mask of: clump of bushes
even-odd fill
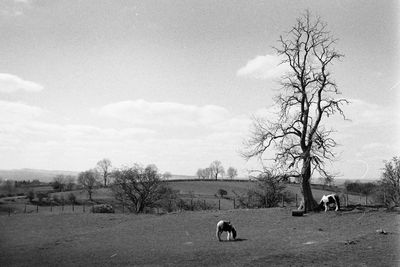
[[[91,208],[91,212],[94,213],[115,213],[115,211],[112,205],[108,204],[98,204],[100,205],[95,205]]]
[[[32,195],[32,193],[29,193],[27,196],[28,199],[32,199],[30,202],[33,204],[41,206],[47,206],[51,204],[51,201],[49,197],[49,193],[47,192],[37,192]],[[34,198],[32,198],[35,194],[37,196]]]

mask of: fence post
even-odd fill
[[[203,203],[204,201],[203,209],[206,210],[206,200],[204,198]]]
[[[220,211],[220,199],[218,199],[219,201],[219,207],[218,205]]]
[[[38,207],[38,203],[37,205],[37,210],[36,208],[37,214],[39,209]]]
[[[74,213],[74,203],[72,203],[72,210]]]
[[[236,208],[235,201],[235,197],[233,200],[233,208],[235,209]]]
[[[85,213],[85,203],[83,203],[83,213]]]
[[[296,203],[296,207],[298,207],[298,201],[297,192],[295,196]]]
[[[64,210],[64,202],[62,202],[62,213]]]

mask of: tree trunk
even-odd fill
[[[311,162],[310,158],[305,158],[303,162],[302,173],[301,172],[302,178],[302,190],[304,201],[304,210],[305,212],[309,211],[313,211],[317,209],[318,205],[313,196],[310,183],[311,175]]]

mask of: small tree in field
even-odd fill
[[[217,192],[217,195],[221,198],[223,198],[227,196],[228,194],[228,192],[227,191],[223,189],[219,189]]]
[[[237,174],[237,169],[236,169],[233,167],[229,167],[227,170],[227,174],[230,179],[235,179],[233,178],[237,177],[238,173]]]
[[[137,164],[136,163],[133,167],[116,170],[112,173],[114,179],[114,183],[112,188],[115,198],[119,201],[126,204],[131,211],[137,213],[143,213],[146,208],[150,208],[159,207],[161,200],[170,197],[168,195],[174,191],[168,189],[165,183],[161,180],[161,176],[158,171],[155,165],[150,165],[144,168]]]
[[[77,199],[75,195],[73,193],[69,193],[68,195],[68,199],[71,204],[76,204]]]
[[[98,184],[99,176],[98,172],[95,170],[89,170],[79,173],[78,178],[78,183],[83,186],[83,188],[88,194],[89,200],[92,201],[92,195],[95,188]]]
[[[276,97],[275,101],[279,110],[276,119],[269,121],[264,118],[254,119],[253,131],[250,138],[246,144],[246,150],[243,154],[248,159],[255,157],[261,158],[267,150],[274,149],[275,154],[271,168],[281,173],[275,177],[279,179],[285,179],[289,177],[296,177],[300,179],[305,211],[315,210],[318,206],[313,196],[310,183],[313,172],[317,171],[323,177],[329,176],[325,167],[325,162],[333,160],[334,156],[333,150],[336,146],[336,142],[331,136],[332,130],[326,129],[322,123],[333,114],[338,113],[344,117],[342,105],[348,103],[347,99],[337,98],[340,94],[329,70],[330,66],[343,56],[334,47],[336,41],[327,29],[327,25],[318,17],[314,19],[308,11],[298,19],[296,23],[287,34],[279,38],[279,46],[275,49],[278,55],[284,58],[282,62],[288,66],[289,70],[281,79],[281,91]]]

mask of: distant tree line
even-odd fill
[[[217,160],[216,160],[211,163],[209,167],[205,168],[199,168],[196,173],[196,176],[200,179],[209,179],[216,180],[220,177],[221,178],[223,178],[225,174],[225,170],[221,162]],[[227,176],[231,179],[234,179],[238,175],[237,171],[238,170],[233,167],[229,167],[226,172]]]

